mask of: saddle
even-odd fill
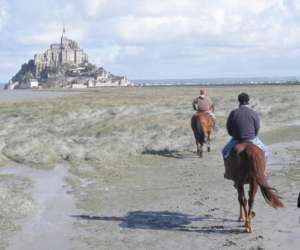
[[[192,116],[198,116],[199,114],[203,114],[205,116],[210,119],[213,125],[214,128],[215,126],[215,119],[213,113],[210,111],[199,111],[199,110]]]

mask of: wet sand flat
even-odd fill
[[[33,90],[27,89],[25,90],[0,90],[0,103],[10,102],[8,103],[15,102],[36,101],[48,98],[54,98],[59,97],[75,94],[81,91],[66,91],[60,90],[62,91],[56,90]]]
[[[204,152],[203,159],[197,158],[193,136],[190,126],[190,119],[193,113],[191,102],[198,95],[199,87],[104,88],[98,91],[32,102],[0,103],[1,132],[0,177],[0,249],[19,249],[14,239],[30,235],[31,239],[23,244],[22,249],[40,249],[41,244],[47,249],[53,249],[53,239],[57,233],[59,245],[65,249],[247,249],[298,249],[300,242],[300,211],[296,206],[300,185],[300,118],[299,103],[300,86],[220,86],[207,88],[216,105],[217,125],[210,153]],[[268,180],[280,193],[287,208],[275,210],[267,206],[259,192],[256,197],[255,206],[256,216],[253,220],[254,233],[250,234],[245,233],[241,223],[237,222],[238,214],[237,195],[232,182],[223,178],[224,169],[221,154],[222,148],[229,138],[225,129],[226,118],[231,110],[237,106],[236,96],[244,90],[251,95],[251,106],[260,114],[261,122],[260,136],[270,148],[271,153],[268,166]],[[27,231],[40,226],[41,230],[35,243],[35,235]],[[41,181],[49,174],[49,179],[44,196]],[[42,216],[52,218],[37,220],[37,211],[43,211]],[[65,233],[55,229],[59,225]],[[51,213],[52,206],[58,207]],[[57,177],[51,180],[54,172]],[[13,171],[17,165],[19,171]],[[54,229],[49,234],[49,227]]]

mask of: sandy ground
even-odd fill
[[[20,103],[1,103],[0,108],[0,117],[3,122],[0,126],[1,165],[0,174],[0,249],[196,249],[298,249],[300,242],[300,210],[296,206],[300,185],[300,120],[299,101],[300,86],[219,87],[207,88],[216,105],[217,125],[211,153],[204,153],[203,160],[196,156],[193,136],[189,125],[192,112],[191,101],[198,93],[199,87],[162,87],[140,88],[106,88],[96,92],[44,101]],[[235,96],[242,91],[247,91],[252,96],[251,105],[260,113],[262,126],[260,136],[270,148],[271,154],[268,164],[269,182],[278,190],[287,208],[275,210],[267,206],[259,192],[256,197],[255,210],[257,214],[253,221],[254,230],[252,234],[245,233],[241,223],[237,222],[238,212],[237,194],[231,182],[223,178],[224,169],[220,151],[229,138],[224,127],[227,115],[237,105]]]

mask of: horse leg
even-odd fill
[[[198,153],[200,158],[202,158],[203,154],[203,143],[200,143],[199,152],[200,153]]]
[[[197,142],[196,141],[197,153],[199,156],[199,151],[200,151],[199,147],[199,143]]]
[[[211,139],[210,136],[211,136],[210,132],[208,132],[207,141],[207,152],[210,152],[211,147],[210,149],[210,143]]]
[[[200,156],[198,157],[202,157],[202,143],[201,143],[197,141],[196,143],[197,149],[197,154]]]
[[[246,228],[247,232],[252,233],[251,220],[253,216],[254,218],[255,213],[252,210],[254,202],[254,199],[257,192],[258,186],[258,185],[255,180],[251,179],[249,185],[249,192],[248,207],[248,211],[246,223]]]
[[[246,200],[244,192],[244,188],[243,185],[239,184],[235,184],[235,186],[238,192],[238,199],[240,207],[240,213],[238,221],[244,222],[246,218],[245,218],[247,210],[246,212]]]

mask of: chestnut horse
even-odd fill
[[[210,152],[210,143],[214,125],[214,123],[211,117],[205,112],[198,112],[192,116],[191,121],[191,125],[194,135],[196,142],[197,150],[197,154],[201,157],[202,157],[203,149],[203,144],[206,143],[207,145],[207,151]]]
[[[260,148],[255,145],[251,143],[240,143],[235,146],[230,155],[229,158],[224,161],[225,165],[225,170],[224,178],[230,179],[234,181],[234,185],[238,192],[238,199],[240,206],[240,212],[239,221],[245,221],[245,227],[247,232],[252,232],[251,219],[255,214],[252,210],[255,196],[259,185],[259,187],[266,202],[272,207],[276,209],[279,208],[284,207],[283,203],[279,200],[279,196],[274,192],[274,188],[270,187],[266,179],[265,173],[266,163],[264,154]],[[249,188],[248,211],[247,208],[247,201],[245,197],[244,190],[244,184],[249,184]]]

